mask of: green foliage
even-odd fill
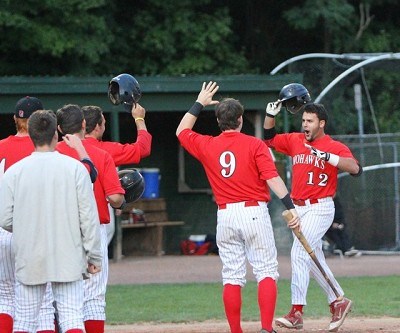
[[[203,321],[211,319],[225,320],[222,298],[222,285],[218,283],[195,283],[187,284],[117,285],[108,287],[107,298],[107,324],[127,324],[141,322],[180,322]],[[346,295],[354,301],[354,308],[351,316],[387,316],[400,317],[400,299],[397,291],[398,287],[398,276],[389,276],[387,277],[370,277],[342,278],[338,280],[346,293]],[[308,292],[308,304],[305,310],[306,317],[328,317],[330,313],[325,295],[315,281],[311,280]],[[248,282],[242,292],[242,318],[246,321],[259,320],[259,313],[257,301],[257,284],[253,282]],[[278,280],[278,298],[276,316],[285,315],[290,307],[290,280]]]
[[[304,4],[292,8],[284,12],[284,16],[287,20],[289,24],[293,25],[296,28],[305,30],[318,27],[320,28],[322,23],[323,28],[333,31],[340,31],[344,28],[350,27],[354,12],[354,7],[346,0],[306,0]]]
[[[96,64],[108,49],[108,45],[111,39],[106,33],[106,26],[104,18],[99,14],[104,6],[105,0],[80,1],[76,0],[48,0],[39,2],[32,0],[20,2],[8,2],[0,7],[0,32],[2,36],[0,47],[5,50],[0,69],[1,74],[59,74],[84,72],[83,68],[77,70],[77,66]]]
[[[0,75],[107,75],[127,72],[137,75],[210,75],[266,73],[283,61],[296,55],[315,52],[348,53],[397,52],[400,48],[400,30],[399,2],[395,0],[287,0],[284,5],[278,1],[260,1],[162,0],[153,0],[128,2],[124,0],[28,0],[22,1],[0,0],[0,49]],[[397,131],[400,123],[399,117],[395,117],[399,104],[395,72],[385,67],[383,72],[366,76],[374,105],[379,105],[378,121],[381,132],[388,130]],[[350,78],[347,84],[337,96],[345,96],[345,100],[335,100],[329,107],[337,121],[335,126],[340,134],[357,132],[354,109],[348,105],[352,102]],[[319,92],[333,79],[333,73],[327,71],[327,60],[313,74],[312,80],[304,81],[312,90]],[[372,117],[368,112],[365,116],[366,128],[373,129]],[[295,70],[303,74],[305,69],[300,66]],[[349,118],[343,117],[343,110],[348,112]],[[293,123],[291,129],[299,129],[298,125]]]
[[[164,74],[172,75],[213,73],[218,74],[232,74],[250,72],[246,60],[242,53],[233,48],[233,33],[230,27],[232,23],[227,8],[223,7],[215,7],[211,12],[207,6],[211,4],[211,0],[174,2],[159,0],[150,0],[145,3],[131,16],[126,15],[117,4],[115,18],[120,18],[118,24],[112,25],[113,33],[117,38],[112,47],[109,61],[117,55],[121,55],[109,69],[119,72],[128,71],[138,74],[147,74],[151,75]]]

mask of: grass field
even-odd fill
[[[211,320],[224,320],[225,316],[221,297],[222,285],[218,283],[194,283],[190,284],[161,284],[139,285],[114,285],[108,287],[107,296],[107,324],[130,324],[144,322],[174,323]],[[387,316],[400,318],[400,276],[388,276],[386,277],[359,277],[339,278],[338,280],[345,291],[347,296],[354,301],[352,316],[359,316],[378,317]],[[307,317],[314,318],[329,316],[329,310],[325,296],[323,292],[313,279],[311,281],[307,298],[308,304],[305,310]],[[243,304],[242,311],[242,318],[246,321],[258,320],[257,291],[256,282],[248,282],[242,293]],[[278,283],[278,299],[276,311],[276,317],[286,314],[290,307],[290,281],[281,279]]]

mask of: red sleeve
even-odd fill
[[[141,159],[141,150],[140,146],[136,143],[126,144],[122,144],[118,142],[112,142],[108,141],[102,142],[102,141],[98,143],[98,147],[104,150],[110,154],[116,166],[128,164],[138,164]]]
[[[116,166],[124,165],[129,164],[138,164],[142,158],[149,156],[151,152],[152,136],[148,131],[144,130],[139,130],[137,140],[135,143],[126,144],[122,144],[118,142],[102,141],[99,142],[98,147],[108,152],[111,156]]]
[[[304,134],[300,133],[285,133],[283,134],[278,134],[274,136],[274,138],[268,140],[264,140],[264,143],[269,147],[277,151],[290,156],[293,156],[295,153],[293,149],[296,147],[292,144],[293,140],[302,139],[298,136],[299,134],[304,136]]]
[[[213,138],[211,136],[199,134],[190,129],[183,129],[178,136],[178,140],[179,140],[183,148],[185,148],[191,155],[200,160],[201,160],[201,156],[202,152],[206,151],[206,148],[208,140]]]
[[[121,186],[116,168],[115,164],[110,155],[106,153],[104,156],[105,162],[104,160],[104,165],[103,176],[101,180],[105,195],[108,196],[114,194],[125,194],[124,190]],[[99,177],[101,175],[100,171],[99,173]]]
[[[144,130],[139,130],[137,139],[136,143],[140,148],[140,158],[144,158],[149,156],[151,152],[152,136],[148,131]]]

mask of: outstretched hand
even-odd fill
[[[306,148],[310,149],[311,154],[318,157],[319,158],[326,161],[329,161],[330,157],[330,153],[325,152],[321,151],[316,148],[311,146],[312,145],[304,144]]]
[[[213,98],[214,94],[218,91],[219,87],[216,82],[210,81],[207,85],[206,82],[203,82],[202,88],[200,92],[196,101],[203,105],[205,107],[209,105],[214,105],[219,103],[219,101],[213,100]]]

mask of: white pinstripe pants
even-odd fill
[[[105,311],[106,303],[105,297],[108,278],[108,244],[107,227],[103,223],[100,227],[101,241],[101,248],[103,257],[102,260],[102,266],[101,271],[93,275],[91,275],[89,279],[84,280],[84,321],[91,320],[106,320],[106,315]]]
[[[340,295],[343,295],[343,291],[326,262],[324,254],[322,250],[322,238],[331,225],[334,217],[334,202],[330,199],[329,201],[303,206],[295,206],[301,221],[301,230],[311,247],[314,251],[316,256],[325,272]],[[326,293],[329,304],[337,298],[322,274],[309,255],[301,244],[297,237],[293,236],[294,238],[291,254],[292,278],[291,284],[292,304],[307,305],[306,299],[311,273],[317,282]]]
[[[6,231],[0,227],[0,313],[4,313],[14,317],[14,300],[15,294],[14,290],[15,284],[15,261],[14,252],[12,249],[12,233]]]
[[[83,280],[71,282],[52,282],[51,286],[54,297],[57,303],[60,325],[63,332],[75,328],[84,330],[83,319]],[[37,319],[40,309],[48,284],[32,285],[25,285],[17,281],[15,290],[16,302],[15,320],[14,325],[14,330],[32,333],[36,332],[37,324]]]
[[[15,289],[16,285],[15,272],[15,258],[12,246],[12,234],[0,228],[0,313],[4,313],[9,315],[15,319]],[[45,295],[39,314],[37,317],[37,330],[54,330],[54,309],[52,305],[53,298],[51,288],[48,288]]]
[[[278,271],[277,253],[271,221],[268,209],[266,202],[260,202],[258,206],[245,207],[244,202],[230,204],[224,209],[219,209],[217,215],[217,229],[216,238],[219,251],[219,255],[223,264],[222,273],[223,284],[230,284],[244,286],[246,282],[246,257],[253,268],[253,272],[258,283],[268,276],[277,281],[279,276]]]

